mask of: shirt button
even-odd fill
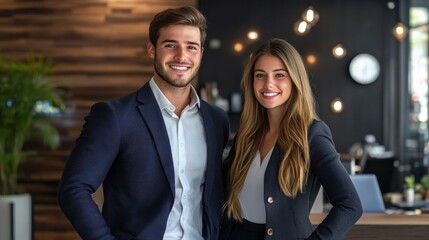
[[[267,235],[272,236],[273,234],[273,229],[272,228],[268,228],[267,231]]]
[[[187,195],[185,195],[187,194],[183,195],[183,200],[186,200],[187,199]]]
[[[267,202],[269,203],[273,203],[274,201],[273,197],[268,197]]]
[[[184,169],[181,169],[180,172],[182,175],[184,173]]]

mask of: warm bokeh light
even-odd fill
[[[311,65],[316,63],[317,61],[317,57],[313,54],[309,54],[306,59],[307,63]]]
[[[241,52],[243,49],[243,44],[239,42],[238,42],[234,44],[234,51],[237,52]]]
[[[406,37],[407,33],[407,29],[405,25],[402,22],[398,22],[394,27],[392,31],[395,38],[399,40],[403,40]]]
[[[340,59],[345,57],[347,52],[343,45],[341,44],[337,44],[337,46],[336,44],[332,50],[332,53],[334,57]]]
[[[247,37],[252,40],[254,40],[258,39],[258,33],[255,31],[250,31],[249,33],[248,31]]]
[[[312,6],[309,6],[304,12],[302,16],[305,21],[309,23],[309,24],[313,26],[317,23],[319,19],[319,15],[317,11],[316,12]]]
[[[300,20],[295,23],[294,30],[296,34],[301,36],[306,34],[310,31],[311,27],[305,20]]]
[[[331,108],[333,112],[338,113],[342,112],[344,108],[344,105],[340,98],[335,98],[331,103]]]

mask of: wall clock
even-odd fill
[[[363,53],[355,56],[351,61],[349,67],[349,72],[352,78],[352,79],[361,84],[369,84],[375,81],[378,77],[380,73],[380,66],[378,61],[373,55],[365,53]]]

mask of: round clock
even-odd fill
[[[352,78],[352,79],[361,84],[369,84],[373,82],[378,78],[380,71],[380,67],[379,63],[375,57],[373,55],[365,53],[363,53],[355,56],[350,63],[349,67],[349,71]]]

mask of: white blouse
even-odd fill
[[[266,224],[266,216],[264,200],[264,178],[266,169],[274,148],[274,146],[267,154],[261,163],[261,158],[259,150],[256,154],[248,171],[243,187],[240,192],[238,196],[241,207],[242,213],[243,218],[251,222],[261,224]]]

